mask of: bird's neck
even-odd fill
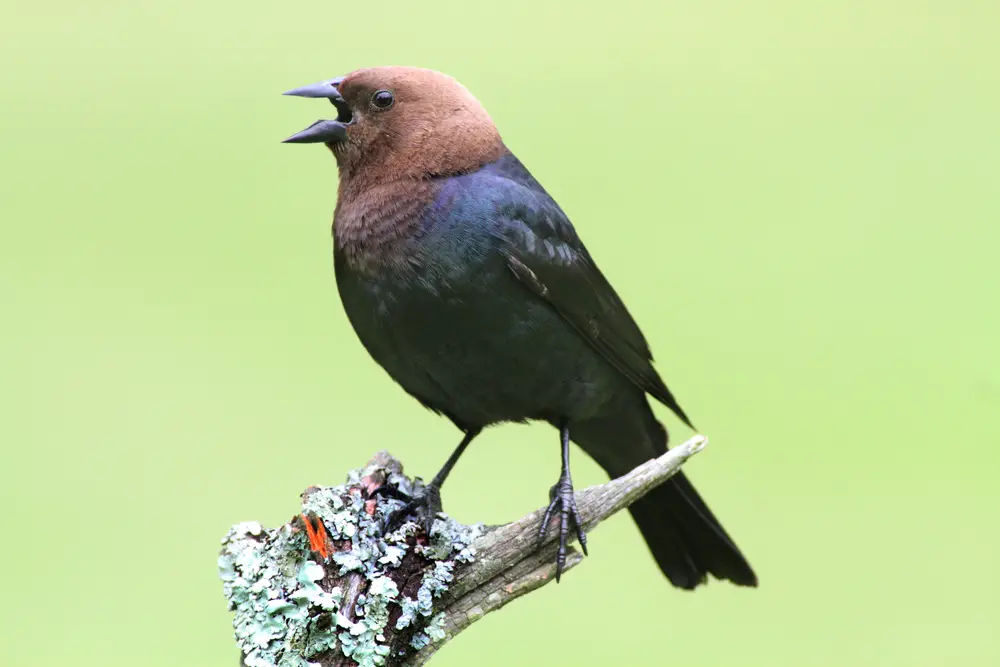
[[[334,220],[334,238],[337,253],[355,269],[367,272],[404,264],[411,253],[411,242],[419,229],[424,211],[440,185],[427,179],[404,179],[398,181],[375,183],[364,183],[351,180],[341,180]]]
[[[383,164],[378,168],[344,161],[338,154],[340,178],[334,224],[335,246],[339,256],[357,270],[376,271],[392,266],[399,267],[406,266],[413,257],[414,248],[411,242],[420,230],[424,213],[448,178],[475,171],[510,154],[497,135],[495,142],[492,135],[483,139],[483,148],[463,154],[445,154],[446,159],[414,161],[405,168],[391,168],[393,164]]]

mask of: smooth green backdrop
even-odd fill
[[[281,146],[279,140],[332,111],[326,103],[279,96],[287,89],[374,64],[413,64],[448,71],[486,104],[510,146],[561,203],[647,334],[668,383],[712,444],[688,470],[761,575],[756,592],[714,583],[694,594],[672,590],[661,578],[627,515],[591,534],[591,556],[559,586],[550,586],[483,620],[443,650],[434,665],[904,666],[1000,664],[1000,489],[1000,193],[1000,4],[987,0],[800,2],[470,2],[270,3],[178,0],[162,3],[43,0],[0,8],[2,193],[0,264],[0,514],[2,518],[0,664],[5,666],[235,666],[236,656],[215,563],[219,539],[232,522],[253,518],[274,526],[294,515],[299,491],[311,483],[335,483],[379,448],[391,448],[413,473],[431,476],[457,441],[458,432],[405,395],[367,356],[341,312],[331,267],[330,222],[335,199],[336,165],[322,146]],[[445,488],[445,507],[463,521],[503,522],[541,505],[558,472],[557,435],[547,426],[508,426],[488,431],[466,455]],[[580,486],[604,480],[597,466],[578,454],[573,467]],[[661,410],[677,440],[689,433]]]

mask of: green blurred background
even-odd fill
[[[558,199],[646,332],[666,379],[712,444],[687,469],[761,575],[756,592],[714,583],[692,595],[671,589],[662,579],[628,516],[619,516],[591,535],[591,557],[560,585],[547,587],[477,624],[442,651],[434,665],[997,665],[1000,435],[1000,8],[994,0],[846,2],[505,2],[255,3],[181,0],[156,4],[43,0],[0,8],[2,180],[0,497],[3,519],[1,665],[235,665],[237,658],[214,561],[229,524],[252,518],[276,526],[296,513],[298,492],[311,483],[335,483],[379,448],[390,448],[414,474],[432,476],[459,438],[455,429],[411,400],[368,358],[341,311],[331,266],[330,221],[335,199],[336,165],[324,148],[280,145],[278,141],[331,111],[324,103],[280,97],[283,90],[375,64],[413,64],[447,71],[463,81],[488,107],[509,145]],[[547,426],[507,426],[489,431],[469,450],[445,489],[445,507],[463,521],[504,522],[542,504],[558,470],[558,440]],[[573,465],[578,486],[604,481],[600,469],[580,454]],[[661,410],[677,442],[689,434]]]

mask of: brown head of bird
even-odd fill
[[[501,156],[505,150],[501,137],[487,111],[466,88],[450,76],[428,69],[392,66],[361,69],[344,76],[288,91],[286,95],[328,99],[338,111],[335,119],[319,121],[284,141],[288,143],[325,143],[336,157],[343,181],[360,179],[370,186],[393,180],[452,175],[472,170]]]

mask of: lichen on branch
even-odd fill
[[[416,667],[427,662],[439,646],[488,613],[554,580],[556,531],[549,530],[540,542],[537,537],[544,507],[504,526],[466,526],[440,513],[429,536],[412,521],[387,534],[383,530],[387,514],[403,505],[398,496],[412,496],[423,483],[403,476],[401,464],[386,452],[380,452],[363,468],[349,472],[346,483],[335,487],[311,487],[302,494],[302,513],[281,527],[268,530],[255,522],[239,523],[225,535],[218,565],[243,665],[250,667]],[[696,437],[641,465],[627,475],[575,494],[583,525],[588,531],[672,476],[688,458],[708,444],[703,436]],[[572,569],[583,557],[571,548],[564,572]]]
[[[443,639],[443,615],[435,617],[434,600],[447,591],[456,567],[473,561],[472,543],[482,528],[465,526],[449,518],[437,520],[428,539],[412,522],[387,535],[382,534],[382,519],[400,502],[370,493],[385,483],[406,494],[414,492],[414,483],[400,474],[399,465],[383,452],[365,468],[349,472],[347,484],[335,487],[312,487],[303,494],[302,514],[278,529],[266,530],[256,523],[240,523],[224,537],[218,566],[229,608],[234,614],[234,633],[246,667],[295,667],[346,664],[374,667],[387,664],[390,653],[400,657]],[[321,521],[330,544],[330,557],[326,560],[312,549],[303,518]]]

